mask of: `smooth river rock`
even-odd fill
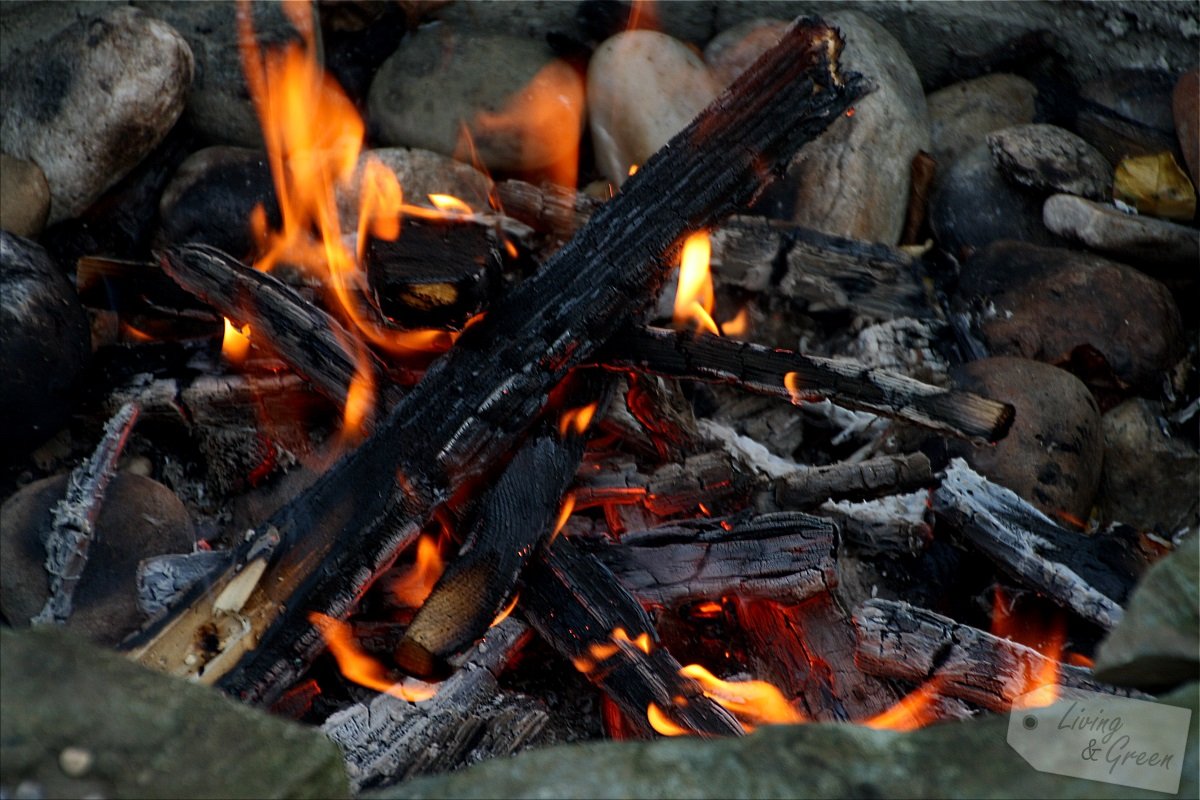
[[[995,164],[1009,180],[1036,191],[1066,193],[1097,199],[1110,198],[1112,189],[1112,174],[1110,166],[1101,154],[1080,137],[1057,126],[1042,124],[1027,124],[1002,129],[989,134],[986,138]]]
[[[1022,358],[994,357],[970,362],[953,369],[951,375],[957,387],[1015,406],[1015,418],[1007,436],[994,445],[953,444],[956,453],[962,455],[975,470],[1016,493],[1056,520],[1064,513],[1078,519],[1087,519],[1099,486],[1104,449],[1099,408],[1086,386],[1073,375],[1054,366]]]
[[[46,46],[8,65],[0,79],[5,88],[3,106],[0,110],[0,134],[5,152],[36,163],[44,173],[52,194],[48,225],[77,215],[129,172],[165,137],[182,112],[193,72],[193,56],[186,42],[171,26],[130,8],[117,8],[97,17],[80,20],[47,42]]]
[[[995,73],[971,80],[956,83],[929,94],[926,99],[931,123],[931,155],[937,160],[940,170],[946,170],[963,154],[983,141],[988,134],[1003,128],[1032,123],[1036,110],[1037,88],[1023,77],[1006,73]]]
[[[791,23],[783,20],[760,18],[746,21],[721,32],[708,43],[704,50],[704,59],[721,87],[727,86],[758,58],[764,52],[776,44]]]
[[[523,38],[489,33],[468,35],[446,24],[411,33],[377,71],[369,93],[369,116],[383,144],[420,148],[469,160],[469,151],[462,139],[462,126],[466,125],[480,160],[488,169],[517,171],[562,168],[571,171],[572,180],[585,113],[583,78],[562,60],[555,59],[547,44]]]
[[[1191,227],[1145,216],[1124,213],[1111,204],[1097,203],[1077,196],[1058,194],[1047,198],[1043,207],[1043,221],[1047,228],[1059,235],[1151,273],[1173,269],[1194,275],[1196,266],[1200,261],[1200,231]]]
[[[36,237],[44,227],[50,209],[50,190],[43,172],[36,164],[0,153],[0,229],[24,237]]]
[[[801,149],[788,169],[788,183],[796,189],[793,221],[826,233],[893,245],[899,242],[908,204],[912,159],[918,152],[930,148],[930,122],[923,89],[913,64],[897,40],[874,20],[858,12],[834,11],[824,15],[827,22],[841,30],[846,42],[840,63],[841,69],[860,72],[875,85],[875,90],[855,104],[854,114],[837,119],[819,138]]]
[[[722,88],[705,63],[683,43],[659,32],[647,30],[632,30],[610,37],[595,50],[588,68],[589,121],[597,167],[610,183],[618,187],[627,179],[631,167],[645,162],[713,100]]]

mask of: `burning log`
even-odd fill
[[[631,415],[646,433],[659,459],[665,462],[678,461],[701,450],[701,441],[692,404],[681,394],[678,382],[631,372],[627,377],[627,390],[625,394],[625,406]]]
[[[1013,418],[1013,406],[986,399],[973,393],[931,386],[904,376],[872,368],[847,359],[821,358],[715,336],[695,336],[691,333],[646,327],[627,329],[616,335],[602,356],[605,367],[638,369],[670,377],[735,384],[744,389],[798,403],[824,400],[894,418],[961,437],[996,440],[1004,436]]]
[[[818,467],[805,467],[775,481],[776,497],[780,505],[791,508],[810,508],[830,499],[861,499],[899,491],[907,491],[933,483],[931,467],[928,457],[919,453],[884,456],[858,463],[841,463]]]
[[[1111,629],[1122,617],[1121,601],[1129,594],[1133,581],[1136,556],[1117,539],[1090,537],[1061,528],[1038,510],[1011,491],[987,480],[970,469],[962,459],[955,459],[947,470],[940,487],[933,494],[933,510],[955,524],[960,536],[1021,582],[1104,629]]]
[[[860,668],[872,674],[919,682],[934,681],[938,693],[957,698],[997,712],[1009,712],[1016,697],[1049,684],[1056,684],[1064,697],[1074,697],[1073,690],[1129,695],[1129,690],[1118,689],[1096,681],[1089,670],[1058,662],[1029,647],[956,622],[944,616],[897,601],[874,599],[864,603],[855,614],[854,623],[858,635],[857,658]]]
[[[696,520],[623,534],[619,545],[580,542],[580,547],[592,552],[643,605],[674,607],[688,600],[721,598],[729,595],[797,602],[829,589],[838,582],[835,565],[835,527],[826,520],[796,511],[755,516],[741,521]]]
[[[484,639],[467,654],[458,670],[440,685],[433,697],[413,703],[386,693],[339,711],[327,718],[321,729],[342,748],[349,777],[356,791],[431,773],[447,771],[474,760],[512,754],[538,735],[548,719],[546,711],[532,700],[500,689],[498,678],[527,637],[528,628],[512,618],[492,628]]]
[[[251,536],[232,571],[179,612],[149,629],[136,643],[135,657],[148,665],[214,681],[245,700],[270,702],[296,678],[320,644],[319,632],[297,609],[318,610],[342,617],[377,574],[391,564],[435,507],[468,481],[488,474],[535,419],[553,386],[632,319],[666,278],[666,255],[687,230],[706,226],[758,190],[765,165],[783,165],[799,146],[815,137],[864,90],[860,76],[837,76],[835,61],[842,45],[836,31],[819,24],[800,24],[659,153],[542,270],[518,286],[480,322],[465,331],[456,344],[394,408],[372,437]],[[205,635],[219,620],[225,623],[219,636]]]
[[[74,591],[87,565],[90,545],[94,537],[94,527],[104,501],[106,490],[116,471],[116,465],[140,412],[140,407],[135,403],[125,403],[106,425],[101,441],[91,456],[70,474],[67,484],[66,496],[52,509],[52,528],[45,541],[46,558],[45,565],[50,577],[50,594],[43,608],[31,621],[35,625],[65,623],[71,614]]]
[[[572,540],[562,537],[532,561],[524,573],[519,605],[530,625],[563,656],[573,662],[591,681],[605,691],[630,720],[646,729],[652,716],[665,721],[665,729],[708,736],[740,735],[744,729],[731,715],[703,692],[698,682],[681,674],[682,665],[660,644],[653,623],[637,601],[599,560],[581,550]],[[663,721],[657,727],[663,732]]]
[[[663,517],[697,513],[701,504],[713,510],[748,498],[756,485],[755,478],[741,469],[728,454],[722,451],[712,451],[691,456],[678,463],[665,464],[648,474],[638,472],[636,464],[631,460],[600,465],[617,467],[605,469],[585,468],[580,471],[575,492],[576,507],[582,509],[604,506],[638,503],[654,516]]]

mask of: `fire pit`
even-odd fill
[[[1179,3],[1135,7],[981,4],[805,6],[595,2],[575,3],[178,3],[6,5],[0,255],[7,413],[0,608],[8,628],[63,628],[122,654],[136,683],[143,667],[299,724],[336,745],[351,791],[426,795],[535,793],[550,745],[597,740],[711,739],[704,743],[626,745],[635,759],[740,760],[765,742],[792,742],[818,765],[826,742],[881,760],[868,741],[943,749],[960,730],[1040,769],[1007,778],[1001,793],[1075,792],[1079,778],[1165,791],[1156,774],[1098,778],[1057,762],[1040,767],[991,716],[1020,712],[1029,731],[1062,700],[1173,714],[1171,688],[1196,680],[1195,574],[1167,623],[1150,612],[1194,556],[1198,509],[1196,326],[1196,10]],[[127,793],[142,758],[15,723],[3,738],[14,754],[42,739],[57,768],[6,755],[2,794]],[[546,776],[552,793],[674,794],[639,782],[603,789],[586,755],[576,784]],[[7,652],[76,661],[70,640],[4,631]],[[843,765],[795,793],[877,792]],[[680,794],[774,794],[788,768],[739,788],[684,782]],[[29,669],[5,682],[5,717],[35,705]],[[1179,789],[1187,723],[1160,765]],[[977,793],[924,775],[898,793]],[[524,751],[509,785],[495,759]]]

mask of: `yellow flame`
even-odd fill
[[[741,681],[725,681],[718,678],[698,663],[682,667],[679,673],[697,681],[706,695],[737,716],[744,728],[749,732],[756,724],[790,724],[804,722],[804,717],[787,700],[779,689],[767,682],[755,680]]]
[[[569,410],[563,413],[559,420],[558,429],[560,437],[565,438],[569,430],[574,429],[577,435],[582,435],[589,426],[598,407],[596,402],[585,406]]]
[[[660,734],[666,736],[672,736],[687,735],[692,732],[687,729],[682,727],[671,721],[659,708],[654,702],[648,704],[646,715],[651,727]]]
[[[248,353],[251,342],[250,337],[250,325],[244,325],[240,330],[225,316],[224,321],[224,331],[222,343],[222,353],[227,360],[235,364],[239,364],[244,361]]]
[[[681,254],[678,286],[674,304],[673,322],[680,327],[694,322],[697,332],[706,331],[719,336],[720,332],[711,315],[714,302],[714,292],[710,269],[711,243],[707,231],[700,231],[689,236],[685,241]]]

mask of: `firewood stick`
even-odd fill
[[[933,494],[933,508],[936,513],[952,521],[962,538],[1023,584],[1044,594],[1081,617],[1109,630],[1122,618],[1123,611],[1119,603],[1126,597],[1133,583],[1133,573],[1123,561],[1130,554],[1122,552],[1119,541],[1090,537],[1063,529],[1012,491],[989,481],[971,470],[962,459],[955,459],[947,470],[940,486]]]
[[[619,545],[596,542],[580,542],[581,547],[593,553],[642,604],[671,607],[692,599],[718,599],[726,595],[797,602],[827,590],[837,583],[835,563],[835,528],[828,520],[797,512],[762,514],[739,521],[707,519],[677,523],[623,534]]]
[[[856,658],[860,668],[871,674],[904,679],[920,683],[932,680],[938,692],[998,712],[1010,711],[1015,697],[1038,688],[1048,675],[1054,679],[1065,697],[1078,697],[1078,690],[1129,695],[1131,690],[1116,689],[1093,679],[1090,670],[1054,661],[1031,648],[955,621],[947,617],[897,601],[874,599],[865,602],[853,616],[858,639]]]
[[[920,490],[908,494],[892,495],[860,502],[828,500],[817,508],[817,512],[836,523],[844,541],[859,555],[912,556],[921,552],[931,542],[933,533],[930,522],[926,519],[929,500],[929,490]]]
[[[70,474],[64,499],[55,505],[51,513],[51,530],[45,540],[46,559],[45,566],[50,578],[50,594],[43,608],[31,621],[32,625],[64,624],[71,614],[73,595],[88,562],[90,546],[94,538],[94,526],[102,509],[108,485],[115,474],[118,461],[140,412],[140,406],[134,402],[126,402],[106,423],[101,441],[91,456]]]
[[[747,500],[756,486],[755,477],[744,472],[725,451],[712,451],[691,456],[680,462],[665,464],[648,474],[638,472],[634,463],[619,471],[587,468],[580,470],[575,493],[576,507],[582,509],[611,504],[639,503],[651,513],[663,517],[687,513],[702,512],[699,506],[704,504],[714,511],[722,506],[735,504]]]
[[[939,388],[893,373],[868,367],[848,359],[829,359],[708,335],[648,327],[627,329],[616,335],[599,357],[604,365],[616,369],[639,369],[666,376],[732,384],[746,390],[799,402],[825,400],[847,407],[891,417],[959,437],[997,440],[1006,433],[1013,417],[1013,406],[986,399],[970,392]]]
[[[551,389],[645,307],[666,279],[670,253],[688,231],[708,226],[759,190],[764,177],[783,167],[800,146],[814,138],[865,91],[861,76],[836,74],[841,37],[822,23],[799,23],[624,185],[623,190],[535,275],[518,286],[459,338],[455,345],[393,409],[371,437],[251,536],[234,568],[206,592],[129,642],[142,663],[211,681],[249,702],[271,702],[305,667],[320,644],[320,634],[298,609],[343,616],[374,577],[389,566],[439,503],[468,481],[488,475],[539,414]],[[228,619],[216,652],[198,645],[214,639],[197,635],[222,615]]]
[[[675,725],[702,736],[741,735],[743,728],[729,713],[705,694],[694,680],[680,674],[681,665],[660,645],[655,627],[643,608],[599,560],[586,553],[567,537],[559,537],[552,546],[540,552],[525,571],[518,606],[531,626],[564,657],[572,661],[595,684],[604,690],[631,720],[648,730],[647,713],[651,705]]]
[[[920,452],[879,457],[858,463],[840,463],[817,467],[805,467],[779,479],[775,483],[777,501],[783,506],[790,508],[810,508],[830,499],[862,499],[888,493],[910,490],[933,482],[929,458]]]

